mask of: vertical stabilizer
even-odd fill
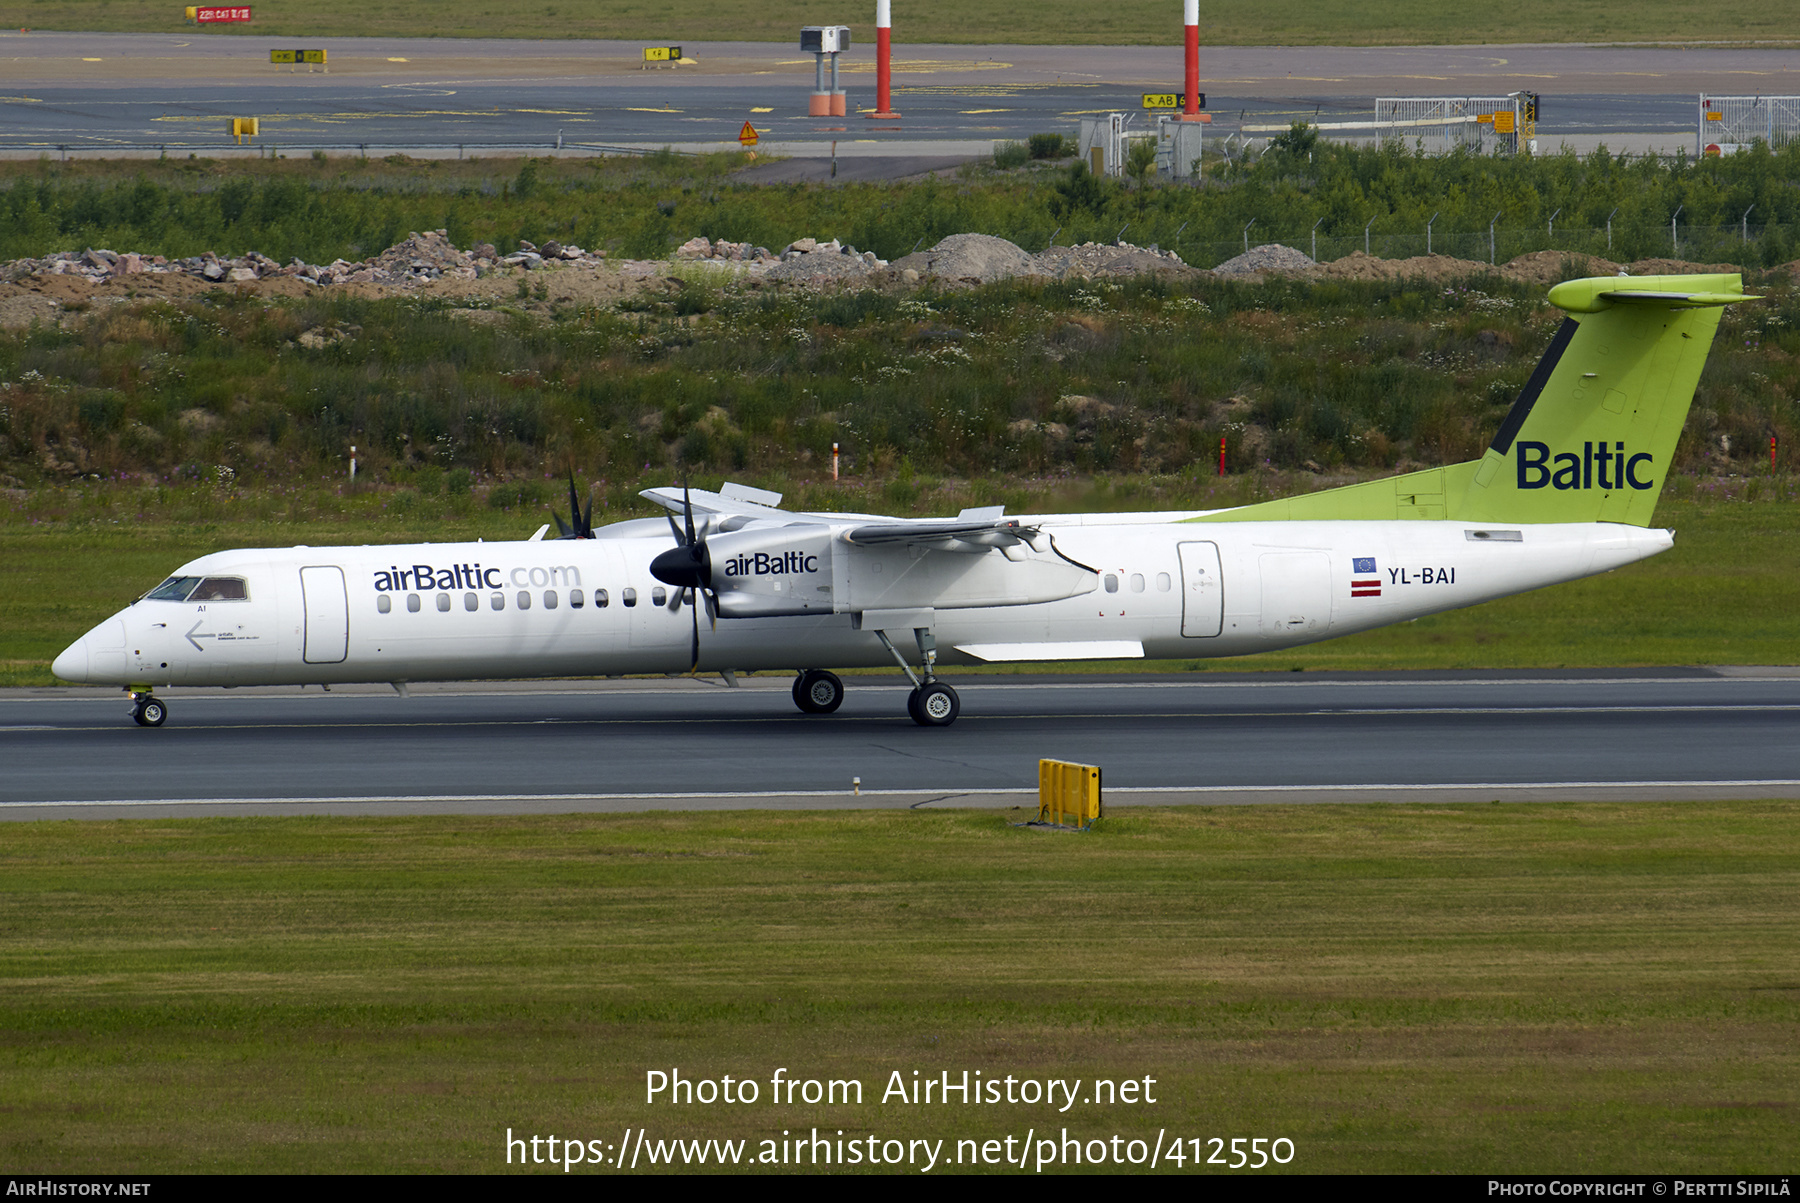
[[[1612,522],[1648,526],[1725,305],[1746,299],[1739,275],[1710,275],[1588,278],[1566,282],[1551,289],[1548,300],[1568,314],[1484,456],[1478,460],[1231,510],[1193,521],[1441,519],[1525,523]]]

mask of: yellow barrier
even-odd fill
[[[259,118],[231,118],[229,132],[241,144],[244,138],[259,136]]]
[[[1099,767],[1045,759],[1040,759],[1039,766],[1040,807],[1039,821],[1059,823],[1071,818],[1076,826],[1087,826],[1102,816],[1101,771]]]

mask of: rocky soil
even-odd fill
[[[1434,255],[1388,261],[1357,252],[1330,263],[1316,263],[1303,252],[1278,244],[1263,244],[1206,272],[1185,264],[1175,252],[1120,243],[1055,247],[1033,254],[1004,239],[984,234],[958,234],[890,263],[840,242],[802,238],[776,252],[761,246],[695,237],[664,260],[608,259],[604,254],[551,242],[502,256],[488,243],[461,250],[440,230],[417,234],[362,262],[279,263],[255,252],[235,259],[208,254],[180,260],[93,248],[0,264],[0,328],[59,322],[101,304],[137,299],[178,299],[222,287],[288,298],[330,289],[363,296],[420,295],[467,299],[471,318],[488,314],[493,303],[517,304],[529,310],[567,304],[608,306],[637,293],[679,290],[685,283],[676,272],[705,272],[752,287],[858,287],[973,286],[1016,277],[1075,279],[1151,274],[1188,278],[1210,275],[1243,278],[1282,275],[1336,279],[1445,281],[1493,272],[1509,279],[1545,286],[1575,273],[1644,275],[1738,270],[1730,265],[1645,260],[1623,265],[1595,257],[1548,251],[1523,255],[1494,270],[1484,263]]]

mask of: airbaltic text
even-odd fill
[[[507,570],[475,564],[462,563],[448,566],[417,564],[407,567],[394,566],[374,573],[374,588],[379,592],[394,592],[408,590],[502,588],[509,582],[516,587],[558,585],[577,587],[582,584],[580,570],[575,566],[535,567],[518,567]]]
[[[1522,490],[1533,490],[1551,486],[1558,490],[1583,490],[1598,487],[1607,491],[1629,487],[1635,490],[1650,490],[1657,482],[1655,478],[1639,479],[1639,464],[1654,462],[1651,453],[1641,452],[1627,456],[1624,442],[1617,442],[1610,452],[1604,443],[1585,442],[1581,455],[1570,452],[1558,453],[1552,461],[1549,445],[1540,442],[1518,441],[1517,487]],[[1553,473],[1550,465],[1553,461],[1557,466]]]
[[[786,575],[817,572],[819,556],[796,551],[773,554],[761,552],[753,554],[743,554],[726,561],[723,567],[724,575],[731,577]]]

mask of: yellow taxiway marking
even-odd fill
[[[406,63],[410,61],[408,58],[400,57],[389,57],[385,61],[396,63]]]
[[[753,107],[750,111],[757,114],[769,113],[774,111],[772,107]]]
[[[624,111],[633,111],[653,113],[681,113],[686,110],[673,110],[672,108],[660,107],[645,107],[627,106]]]
[[[980,115],[1009,112],[1014,111],[1006,108],[997,108],[995,109],[987,109],[965,110],[960,111],[961,115]]]
[[[105,61],[102,58],[84,57],[81,61],[85,62],[96,63]]]
[[[0,103],[42,103],[42,99],[23,96],[0,96]]]

